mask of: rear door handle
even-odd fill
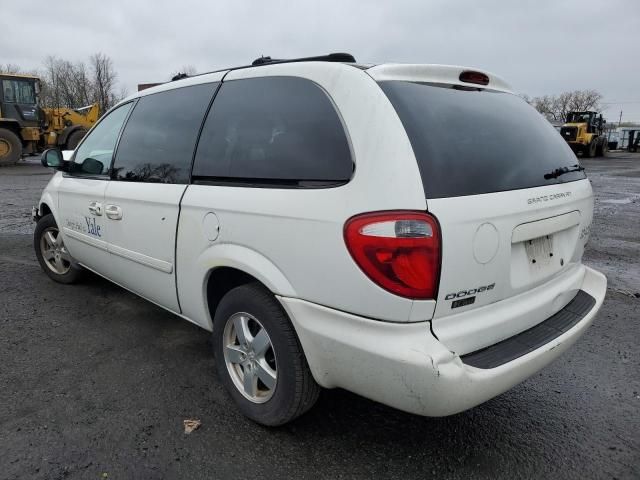
[[[91,201],[88,208],[91,214],[97,216],[101,216],[102,214],[102,204],[98,202],[94,201]]]
[[[122,208],[121,207],[116,205],[109,204],[105,206],[105,211],[106,215],[109,219],[116,220],[121,220],[123,216]]]

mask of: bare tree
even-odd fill
[[[41,107],[57,107],[61,106],[61,96],[59,83],[64,80],[60,76],[60,71],[58,64],[60,60],[53,56],[48,56],[44,61],[44,69],[40,76],[41,85],[40,100]]]
[[[40,103],[46,107],[60,107],[77,108],[98,102],[102,114],[126,95],[126,91],[122,87],[117,91],[116,74],[111,59],[102,53],[98,53],[90,57],[89,67],[83,62],[72,62],[52,56],[47,57],[44,62],[44,70],[40,73],[41,83]]]
[[[600,111],[601,107],[600,103],[602,99],[602,95],[598,92],[594,90],[577,90],[575,91],[565,92],[555,96],[544,95],[544,96],[531,98],[525,95],[522,97],[541,113],[551,120],[560,121],[565,122],[568,112],[589,110],[596,111]]]
[[[0,73],[7,74],[19,74],[23,73],[21,69],[18,65],[9,63],[5,64],[0,64]]]
[[[600,103],[603,97],[600,93],[594,90],[574,91],[570,103],[570,111],[580,111],[591,110],[600,111],[601,107]]]
[[[117,75],[113,66],[112,60],[106,55],[102,53],[96,53],[90,57],[90,61],[93,72],[94,90],[94,98],[99,104],[101,112],[105,112],[120,100],[115,93],[116,81]]]
[[[111,59],[103,53],[97,53],[89,58],[89,66],[84,62],[73,62],[53,56],[46,57],[44,61],[42,71],[24,72],[19,66],[11,64],[0,65],[0,73],[30,73],[40,78],[40,105],[44,107],[59,107],[78,108],[98,102],[102,114],[127,95],[126,90],[116,82],[117,76]]]
[[[40,75],[42,89],[40,98],[41,102],[44,106],[64,106],[74,108],[86,105],[92,102],[93,92],[93,86],[92,81],[83,62],[73,63],[69,61],[49,56],[45,61],[45,68],[43,74]]]

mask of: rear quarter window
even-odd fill
[[[403,81],[384,81],[380,86],[393,105],[407,133],[419,166],[426,198],[438,198],[471,195],[535,187],[573,181],[585,178],[584,172],[567,173],[557,178],[545,179],[544,175],[558,168],[575,166],[578,162],[574,154],[551,124],[523,100],[513,94],[483,90],[463,90]]]
[[[296,77],[262,77],[258,78],[234,80],[222,84],[203,128],[196,154],[193,173],[194,181],[199,179],[258,185],[301,185],[306,182],[318,186],[340,184],[348,181],[352,175],[353,167],[348,140],[340,118],[327,94],[312,81]]]

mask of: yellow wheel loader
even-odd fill
[[[601,114],[591,111],[584,111],[582,112],[571,112],[567,114],[567,120],[560,130],[561,135],[576,154],[581,152],[584,157],[605,156],[608,150],[608,143],[607,138],[604,134],[604,124],[606,123]]]
[[[40,108],[38,102],[40,82],[38,77],[26,75],[0,74],[0,166],[16,164],[24,155],[39,153],[47,148],[56,147],[64,150],[74,149],[86,133],[99,118],[99,108],[97,103],[81,109],[61,108]]]

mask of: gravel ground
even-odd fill
[[[277,429],[265,429],[241,417],[216,379],[206,332],[93,275],[79,286],[53,284],[39,269],[32,248],[30,210],[51,174],[32,161],[0,172],[0,479],[52,479],[59,478],[118,479],[263,477],[268,478],[488,478],[640,478],[640,298],[640,155],[612,154],[605,160],[583,160],[596,192],[595,220],[585,262],[608,274],[609,292],[600,314],[585,336],[561,359],[512,390],[472,410],[446,418],[424,418],[402,413],[343,391],[324,391],[315,409],[294,423]],[[183,434],[183,419],[201,419],[203,427],[189,435]]]

